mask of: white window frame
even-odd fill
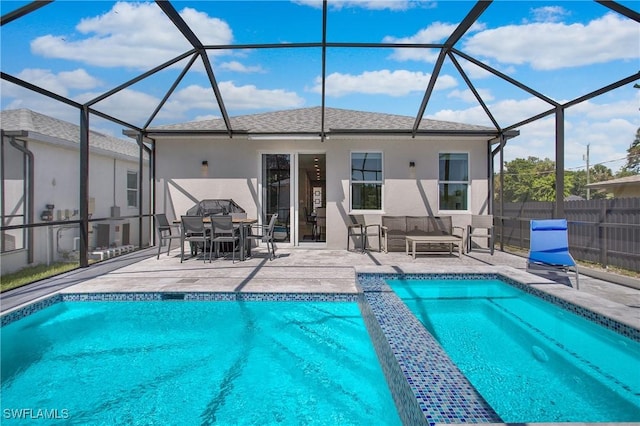
[[[384,156],[384,152],[379,150],[354,150],[349,152],[349,207],[350,213],[369,214],[378,214],[384,212],[384,183],[385,177]],[[352,178],[352,168],[353,154],[380,154],[381,160],[381,180],[358,180],[354,181]],[[380,209],[353,209],[353,183],[377,184],[380,184],[381,188],[381,192]]]
[[[438,182],[437,186],[438,212],[443,213],[451,214],[458,213],[469,213],[471,210],[471,193],[472,189],[471,180],[471,156],[469,151],[442,151],[438,153],[437,161],[438,167]],[[467,158],[467,181],[448,181],[440,180],[440,157],[445,154],[466,154]],[[443,184],[462,184],[467,186],[466,203],[466,209],[462,209],[458,210],[454,209],[443,209],[440,204],[440,186]]]
[[[126,193],[127,207],[130,208],[138,208],[138,200],[139,188],[138,175],[138,171],[128,170],[127,169],[126,186]],[[136,188],[130,188],[129,185],[129,175],[131,174],[135,175]],[[132,205],[129,201],[129,195],[130,191],[135,191],[135,200],[134,204],[136,205]]]

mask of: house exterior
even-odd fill
[[[331,249],[345,249],[350,214],[362,214],[368,223],[380,223],[382,215],[452,215],[454,226],[466,227],[472,214],[490,213],[491,144],[496,143],[497,131],[488,127],[422,119],[414,138],[411,132],[415,117],[326,108],[322,128],[320,107],[234,117],[230,119],[234,134],[229,138],[223,119],[191,122],[148,129],[147,136],[155,141],[156,169],[156,211],[166,213],[169,218],[178,218],[201,199],[232,199],[247,211],[247,215],[266,222],[271,214],[278,213],[277,232],[280,245],[325,247]],[[313,229],[319,212],[326,215],[322,229]],[[321,138],[321,128],[325,129],[326,138]]]
[[[613,198],[625,198],[640,197],[640,175],[635,175],[593,183],[587,185],[588,188],[602,191],[613,194]]]
[[[71,222],[79,219],[80,126],[26,109],[0,111],[2,135],[1,162],[2,180],[0,213],[4,227],[29,223],[51,223],[51,225],[26,229],[10,229],[2,232],[0,259],[2,274],[11,273],[29,265],[44,264],[76,258],[79,245],[79,224]],[[140,246],[138,229],[139,221],[128,216],[138,215],[140,211],[138,196],[139,186],[139,146],[126,139],[120,139],[92,131],[89,136],[89,213],[93,219],[105,219],[90,223],[89,236],[90,251],[123,246]],[[149,245],[149,226],[144,226],[142,246]],[[143,160],[143,177],[149,182],[148,159]]]

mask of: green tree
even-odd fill
[[[640,128],[638,128],[636,132],[635,140],[631,144],[627,151],[627,164],[623,167],[623,171],[632,174],[630,175],[640,174]]]
[[[576,195],[586,199],[587,188],[586,187],[587,182],[585,170],[580,170],[578,171],[570,171],[565,173],[571,174],[573,178],[573,183],[570,194]],[[611,169],[601,164],[597,164],[590,168],[589,179],[589,183],[599,182],[609,180],[613,178],[613,175]],[[606,193],[592,190],[590,193],[590,199],[599,199],[606,198]]]
[[[526,159],[518,158],[505,163],[504,190],[504,201],[509,202],[540,201],[555,201],[556,187],[555,162],[547,158],[543,159],[531,156]],[[564,182],[564,196],[569,195],[574,185],[574,179],[573,175],[569,173],[565,173]],[[499,196],[499,185],[496,185],[496,196]]]

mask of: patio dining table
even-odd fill
[[[251,232],[251,225],[258,223],[258,220],[253,218],[248,218],[238,217],[232,216],[232,222],[234,226],[239,229],[240,239],[240,260],[243,261],[247,258],[251,256],[251,244],[247,244],[247,240],[246,236]],[[203,223],[210,223],[211,221],[209,216],[203,216]],[[180,219],[176,219],[172,222],[179,225],[181,223]]]

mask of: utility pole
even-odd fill
[[[587,184],[586,192],[586,196],[587,200],[590,200],[590,189],[588,186],[590,182],[589,152],[589,148],[590,144],[587,144],[586,156],[583,156],[583,160],[586,160],[586,186]]]

